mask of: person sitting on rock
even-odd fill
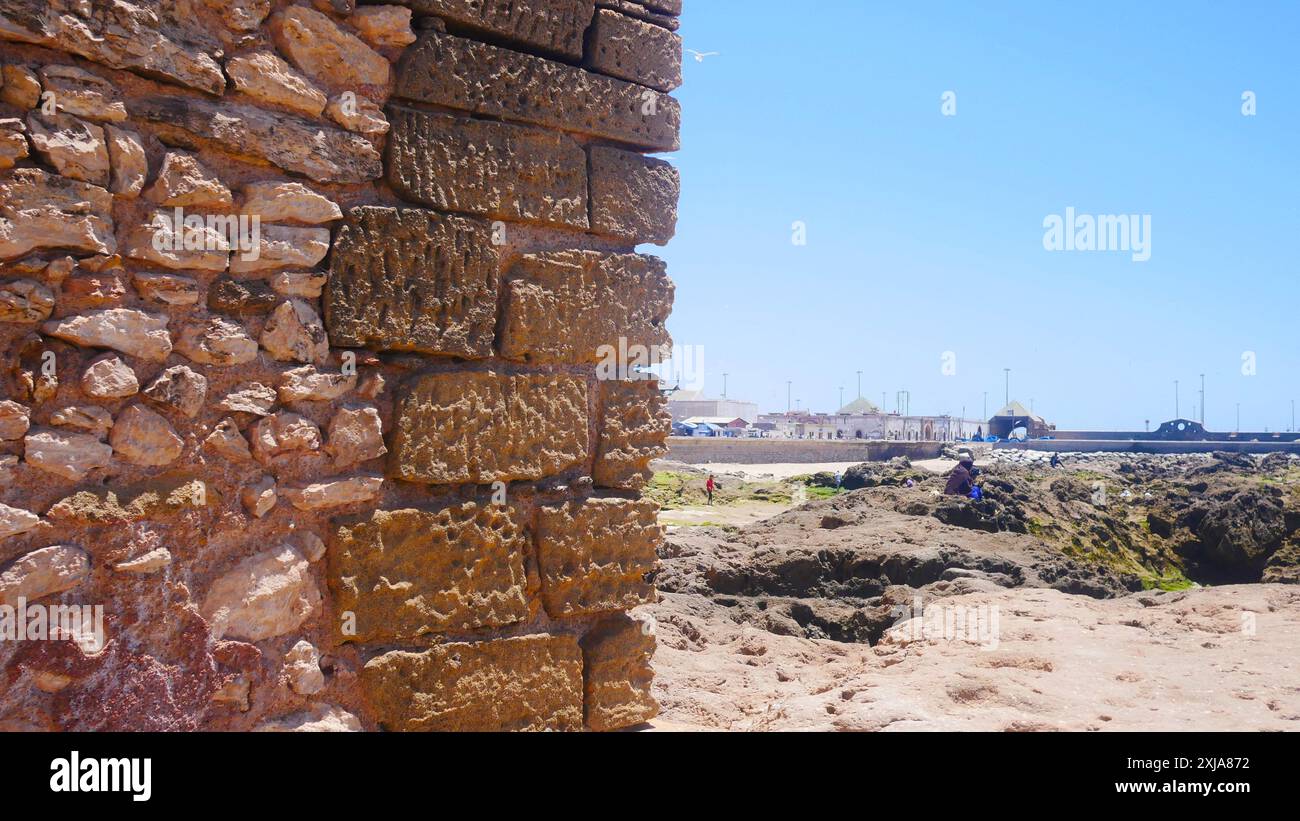
[[[964,455],[950,474],[944,491],[945,495],[969,496],[973,485],[973,480],[971,472],[973,465],[973,458],[968,455]]]

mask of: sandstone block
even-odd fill
[[[172,556],[168,548],[157,548],[141,555],[118,563],[113,566],[114,571],[138,574],[148,574],[158,572],[172,563]]]
[[[109,348],[134,356],[153,361],[164,361],[172,350],[170,335],[167,329],[168,317],[128,308],[112,308],[46,322],[42,327],[42,333],[82,346]]]
[[[116,355],[106,354],[91,362],[82,375],[81,383],[83,391],[92,398],[105,399],[121,398],[135,394],[139,389],[138,380],[133,370]]]
[[[589,498],[557,505],[542,506],[538,513],[536,535],[538,563],[542,582],[542,600],[549,615],[556,617],[626,609],[655,600],[654,586],[645,579],[655,569],[662,533],[657,521],[657,506],[647,499]]]
[[[209,287],[208,292],[207,306],[212,311],[240,316],[267,313],[284,301],[264,280],[239,280],[224,276],[214,281]]]
[[[330,118],[350,131],[372,136],[387,133],[390,127],[382,109],[374,103],[363,98],[350,99],[341,94],[330,99],[326,107],[326,112]]]
[[[165,478],[152,480],[129,487],[97,487],[76,492],[55,503],[47,512],[48,519],[64,524],[93,525],[118,524],[143,521],[167,521],[188,510],[201,509],[208,504],[207,486],[202,480]]]
[[[678,170],[666,161],[619,149],[592,145],[590,149],[591,228],[593,232],[614,236],[634,244],[646,242],[665,246],[675,233],[680,185]]]
[[[90,572],[89,556],[84,551],[74,546],[56,545],[39,549],[22,555],[0,574],[0,605],[15,607],[20,597],[30,603],[49,595],[71,589],[87,577]]]
[[[40,517],[29,511],[0,503],[0,541],[28,531],[39,525],[41,521]]]
[[[305,365],[283,372],[284,380],[278,388],[279,399],[283,402],[308,401],[331,401],[344,395],[356,386],[357,376],[355,372],[347,374],[339,373],[320,373],[313,365]]]
[[[601,380],[599,390],[600,418],[593,475],[596,485],[627,490],[640,490],[653,475],[649,462],[667,453],[666,440],[671,428],[671,418],[665,397],[661,394],[657,380]]]
[[[283,411],[259,420],[252,430],[252,450],[257,459],[264,464],[270,464],[276,457],[297,452],[314,451],[320,448],[321,440],[319,428],[310,420],[297,414]]]
[[[258,356],[258,343],[249,336],[245,328],[238,323],[219,317],[212,317],[187,324],[182,330],[176,344],[177,352],[198,363],[221,366],[233,366],[251,361]]]
[[[277,55],[269,51],[262,51],[227,59],[226,70],[236,89],[264,103],[284,106],[311,116],[318,116],[324,108],[327,99],[324,93]]]
[[[381,157],[372,144],[363,137],[291,115],[266,111],[249,106],[214,102],[197,98],[153,97],[132,101],[131,113],[162,128],[240,147],[241,152],[260,157],[288,171],[302,174],[318,182],[360,183],[380,177],[382,171]]]
[[[164,417],[140,405],[132,405],[120,413],[113,427],[110,442],[114,451],[133,464],[145,466],[159,466],[169,464],[179,457],[183,449],[184,443]]]
[[[504,626],[522,621],[528,617],[527,586],[524,555],[527,545],[523,521],[513,507],[464,502],[435,510],[379,510],[339,522],[329,549],[329,583],[335,597],[336,610],[356,613],[356,635],[344,637],[345,641],[390,643],[407,642],[432,633]]]
[[[539,479],[585,463],[588,453],[588,399],[586,382],[570,375],[548,375],[457,372],[428,374],[411,379],[397,398],[387,474],[402,480],[435,484]]]
[[[240,499],[246,511],[259,518],[263,517],[275,506],[277,499],[275,478],[268,475],[254,483],[243,487],[240,491]]]
[[[292,272],[282,271],[273,275],[270,280],[272,289],[283,296],[293,296],[314,299],[320,297],[324,286],[327,280],[327,274],[323,272],[311,271]]]
[[[579,647],[573,637],[557,635],[533,635],[492,641],[443,644],[418,653],[399,651],[389,652],[370,660],[361,671],[361,687],[384,729],[402,731],[499,731],[578,730],[582,722],[582,661]]]
[[[276,360],[309,363],[323,363],[329,356],[329,344],[323,324],[313,308],[304,300],[292,298],[282,302],[267,320],[259,340],[262,347]]]
[[[246,558],[213,582],[200,608],[201,613],[210,626],[213,639],[227,637],[254,642],[291,632],[301,626],[320,606],[321,595],[312,578],[308,561],[292,546],[282,545]]]
[[[339,231],[330,260],[330,277],[324,300],[326,321],[332,345],[351,347],[366,346],[386,350],[408,350],[476,358],[490,356],[497,300],[497,256],[487,224],[422,210],[364,207],[353,209]]]
[[[596,14],[588,40],[590,44],[584,65],[593,70],[665,92],[669,92],[681,85],[681,63],[682,49],[680,37],[673,32],[654,24],[606,9],[599,9]]]
[[[225,79],[217,62],[208,53],[173,39],[173,33],[165,29],[167,15],[159,15],[156,8],[144,3],[106,3],[88,4],[72,0],[8,0],[0,10],[0,38],[41,45],[66,51],[113,68],[132,70],[149,77],[156,77],[215,95],[224,92]]]
[[[414,42],[416,38],[411,28],[411,10],[398,5],[378,5],[359,8],[349,18],[349,22],[356,27],[361,37],[375,48],[400,48]]]
[[[312,267],[324,258],[330,247],[330,231],[326,228],[304,227],[284,225],[261,225],[257,238],[258,244],[255,248],[241,249],[229,259],[231,273],[246,273],[286,267]]]
[[[333,456],[336,468],[343,468],[381,456],[387,452],[383,438],[382,425],[378,410],[372,406],[360,407],[343,407],[336,412],[329,422],[325,450]]]
[[[162,166],[154,183],[143,193],[146,198],[161,205],[203,208],[226,209],[232,206],[233,199],[230,189],[192,155],[183,152],[169,151],[164,158]]]
[[[284,663],[284,673],[292,690],[301,695],[312,695],[323,689],[325,685],[324,675],[320,668],[320,656],[315,646],[305,640],[300,640],[286,653]]]
[[[405,109],[394,109],[387,179],[404,198],[436,208],[514,221],[587,229],[588,225],[586,157],[581,147],[569,136],[540,129]]]
[[[323,195],[300,183],[295,182],[264,181],[245,184],[242,189],[243,198],[241,213],[256,215],[264,222],[274,223],[287,221],[314,224],[326,223],[342,218],[342,212],[338,205]]]
[[[196,215],[188,215],[181,221],[175,220],[172,211],[154,211],[148,222],[132,227],[123,239],[123,256],[171,269],[219,272],[225,270],[229,264],[231,245],[230,236],[223,226],[200,218]],[[197,218],[185,225],[191,216]]]
[[[647,349],[671,343],[665,324],[671,309],[674,288],[662,260],[650,256],[589,251],[563,251],[524,255],[507,274],[504,319],[498,347],[501,357],[532,363],[591,363],[610,356],[609,345],[616,352],[639,344]]]
[[[318,704],[313,708],[264,722],[253,728],[253,732],[361,732],[363,728],[361,722],[356,716],[337,706],[325,704]]]
[[[112,448],[92,435],[49,430],[30,433],[24,440],[24,460],[32,466],[71,481],[79,481],[93,469],[108,467],[111,462]]]
[[[257,382],[241,383],[223,398],[218,407],[226,411],[251,413],[260,416],[268,416],[276,401],[276,391],[269,386]]]
[[[15,169],[9,176],[0,180],[0,260],[19,258],[37,249],[58,248],[92,254],[112,254],[116,252],[112,211],[112,195],[104,188],[54,175],[38,169]]]
[[[182,275],[147,272],[132,272],[132,282],[140,296],[170,305],[192,305],[197,303],[199,298],[199,286],[196,280]]]
[[[543,52],[575,60],[582,58],[584,33],[593,19],[593,0],[518,0],[508,3],[487,3],[476,0],[408,0],[408,4],[419,14],[434,15],[482,35],[487,35]]]
[[[430,30],[407,49],[400,67],[395,96],[489,116],[578,132],[649,150],[674,151],[678,148],[680,106],[675,99],[654,90],[561,63]]]
[[[0,170],[6,170],[13,167],[17,162],[29,156],[29,145],[26,135],[27,130],[25,124],[17,118],[2,118],[0,122]]]
[[[111,172],[109,189],[114,193],[129,198],[135,198],[142,191],[148,175],[148,161],[142,140],[135,132],[106,124],[105,129]]]
[[[50,424],[61,427],[70,427],[87,432],[101,439],[110,431],[114,423],[111,413],[105,409],[94,405],[72,406],[59,409],[50,415]]]
[[[383,478],[378,476],[361,475],[342,479],[328,480],[310,484],[304,487],[291,487],[282,489],[282,494],[297,510],[310,511],[368,502],[377,498],[382,486]]]
[[[127,111],[118,92],[110,82],[81,69],[63,65],[46,65],[39,70],[44,90],[53,93],[55,110],[94,120],[119,122],[127,119]]]
[[[239,462],[251,460],[252,456],[247,442],[232,419],[226,418],[215,426],[212,433],[205,439],[204,447],[221,455],[230,461]]]
[[[28,67],[16,64],[3,65],[3,82],[0,86],[0,101],[8,103],[23,111],[34,109],[39,105],[42,91],[37,74]]]
[[[194,418],[203,409],[208,387],[208,379],[185,365],[178,365],[163,370],[144,390],[144,395],[161,406],[170,409],[187,418]]]
[[[278,47],[293,64],[318,83],[354,89],[364,86],[386,87],[389,81],[390,66],[387,60],[354,35],[342,29],[324,14],[301,6],[291,6],[272,17],[271,26]]]
[[[31,142],[38,156],[45,162],[55,167],[62,176],[104,187],[108,186],[110,178],[110,160],[104,131],[102,127],[67,114],[45,115],[33,111],[26,117]]]
[[[584,659],[584,694],[586,725],[594,731],[608,731],[636,725],[652,719],[658,714],[658,706],[651,693],[653,674],[651,663],[656,644],[650,622],[636,619],[621,614],[602,621],[584,636],[581,643]]]
[[[29,279],[20,279],[0,283],[0,321],[28,323],[37,322],[47,319],[52,311],[55,301],[53,292],[45,285]]]
[[[0,441],[10,441],[20,439],[25,435],[30,426],[30,409],[19,403],[9,400],[0,400]]]

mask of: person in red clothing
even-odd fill
[[[710,474],[706,482],[706,491],[708,499],[708,504],[712,505],[715,486],[714,476]]]

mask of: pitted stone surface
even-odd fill
[[[532,363],[592,363],[633,346],[654,347],[670,345],[671,340],[665,325],[675,291],[662,259],[637,254],[609,254],[593,251],[561,251],[524,255],[508,273],[499,354],[505,358]]]
[[[407,0],[407,4],[417,13],[434,15],[476,32],[575,60],[582,57],[584,33],[593,19],[593,0],[513,0],[509,3],[485,2],[478,0]]]
[[[674,98],[655,90],[546,59],[437,32],[425,32],[403,57],[394,96],[488,116],[582,133],[652,150],[677,151],[681,108]]]
[[[465,502],[434,510],[409,509],[381,510],[340,522],[329,550],[329,582],[338,610],[356,613],[355,635],[340,637],[345,641],[391,643],[407,642],[428,634],[510,625],[528,618],[527,581],[523,560],[527,541],[518,511],[512,507]]]
[[[361,672],[362,688],[383,729],[406,731],[504,731],[575,730],[581,728],[583,707],[582,656],[576,640],[572,636],[541,634],[490,641],[444,644],[422,652],[393,651],[369,660]]]
[[[502,374],[491,372],[451,372],[430,374],[412,379],[398,394],[388,471],[390,477],[429,484],[531,480],[553,475],[584,463],[588,456],[588,395],[586,382],[569,375]]]
[[[657,522],[657,506],[649,500],[613,498],[591,498],[541,508],[538,514],[536,537],[539,570],[542,580],[542,599],[549,615],[559,617],[626,609],[655,600],[654,586],[646,578],[656,567],[658,546],[662,539],[662,532]]]
[[[587,229],[588,225],[586,155],[573,138],[541,129],[397,108],[392,113],[392,131],[387,172],[389,183],[406,199],[440,209],[507,220]]]
[[[639,491],[652,477],[650,462],[665,455],[667,451],[666,440],[671,428],[671,415],[667,409],[667,400],[660,391],[658,380],[638,379],[634,380],[604,380],[600,382],[600,420],[593,473],[593,479],[598,486]]]
[[[497,256],[487,224],[419,209],[364,207],[353,209],[339,230],[331,257],[331,272],[324,299],[326,328],[332,345],[446,354],[473,358],[490,356],[497,299]]]
[[[666,161],[619,149],[592,145],[590,149],[590,171],[591,227],[594,232],[614,236],[632,243],[652,243],[665,246],[675,233],[680,183],[678,170]]]

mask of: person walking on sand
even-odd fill
[[[711,473],[707,479],[705,487],[708,499],[707,500],[708,505],[713,505],[713,495],[716,484],[715,483],[714,477]]]

